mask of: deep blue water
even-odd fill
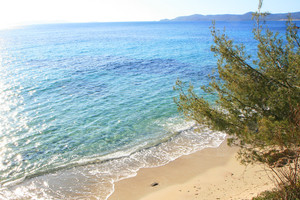
[[[177,78],[196,86],[207,85],[209,81],[207,77],[216,67],[216,59],[210,49],[213,40],[210,31],[211,22],[182,22],[178,23],[153,22],[99,23],[38,25],[0,31],[0,181],[1,185],[0,198],[7,199],[72,199],[78,197],[106,199],[113,189],[113,182],[134,175],[141,167],[150,167],[162,165],[183,155],[208,147],[216,147],[223,141],[225,135],[204,129],[199,133],[194,133],[194,122],[186,122],[178,113],[172,98],[177,95],[172,89]],[[238,43],[243,42],[250,53],[255,51],[255,42],[252,38],[252,22],[218,22],[217,27],[221,28],[226,27],[226,32]],[[269,26],[273,30],[282,32],[285,27],[285,22],[271,22]],[[206,99],[214,99],[207,95]]]

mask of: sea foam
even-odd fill
[[[197,126],[192,122],[187,122],[181,119],[175,118],[171,118],[163,122],[157,122],[163,124],[172,134],[155,143],[151,142],[142,144],[126,151],[113,153],[94,160],[89,160],[85,159],[78,162],[76,166],[62,170],[29,179],[18,185],[1,189],[0,196],[10,199],[22,199],[26,198],[37,199],[74,199],[78,198],[99,199],[105,200],[114,192],[114,183],[121,180],[135,176],[141,168],[150,168],[165,165],[181,156],[190,154],[208,147],[216,148],[224,141],[226,134],[219,132],[214,132],[204,127]]]

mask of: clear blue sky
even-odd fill
[[[174,18],[178,16],[197,14],[242,14],[251,11],[257,11],[258,0],[1,0],[0,7],[0,29],[9,25],[21,24],[59,22],[100,22],[123,21],[154,21],[167,18]],[[264,0],[263,10],[273,13],[293,12],[300,11],[300,0]]]

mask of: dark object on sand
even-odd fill
[[[156,182],[155,182],[150,185],[153,187],[158,186],[160,184]]]

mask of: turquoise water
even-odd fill
[[[194,131],[196,127],[193,122],[187,122],[178,113],[172,99],[176,94],[172,89],[177,78],[197,86],[209,84],[207,76],[216,68],[216,60],[210,50],[212,39],[209,28],[212,24],[208,22],[185,22],[177,23],[147,22],[130,23],[101,23],[38,25],[0,31],[0,181],[1,185],[0,199],[106,199],[113,191],[114,182],[124,178],[134,176],[139,169],[145,167],[153,167],[163,165],[181,156],[209,147],[216,147],[225,139],[225,134],[213,132],[204,128],[198,133]],[[255,48],[255,43],[252,39],[252,22],[241,22],[229,23],[221,22],[216,26],[227,27],[227,33],[238,42],[244,42],[251,53]],[[284,30],[285,24],[280,22],[270,23],[271,29],[279,31]]]

